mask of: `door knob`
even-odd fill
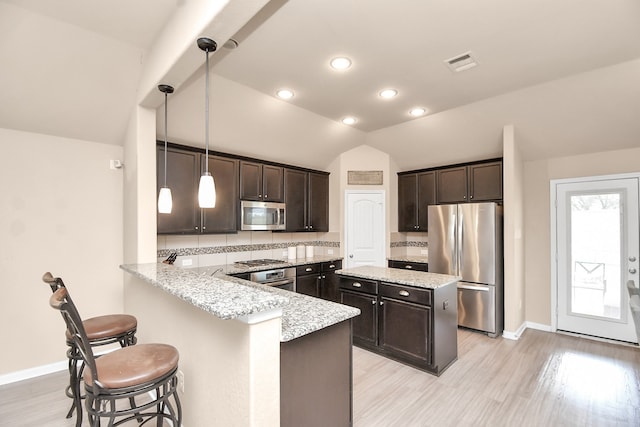
[[[629,273],[634,274],[638,271],[634,268],[630,268],[629,271]]]
[[[635,256],[631,256],[628,258],[630,262],[634,262],[636,261],[636,257]]]
[[[351,254],[350,253],[349,258],[353,258],[353,254]]]

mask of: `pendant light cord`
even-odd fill
[[[165,92],[165,98],[164,119],[164,130],[165,138],[164,155],[165,153],[164,160],[164,187],[167,187],[167,100],[168,94],[169,93]]]
[[[206,63],[205,84],[206,88],[205,93],[205,143],[205,151],[206,155],[205,160],[205,173],[208,173],[208,156],[209,134],[209,50],[207,47],[206,52]]]

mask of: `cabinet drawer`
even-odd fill
[[[419,271],[428,271],[428,263],[410,262],[398,261],[390,260],[388,263],[389,267],[392,268],[412,270]]]
[[[319,263],[315,263],[317,264],[309,264],[296,267],[296,275],[299,276],[320,273],[321,269],[321,264]]]
[[[360,292],[371,294],[377,294],[377,281],[340,277],[340,289],[347,289],[355,291]]]
[[[322,264],[322,271],[324,272],[328,272],[343,268],[342,267],[342,260],[336,260],[338,261],[324,262]]]
[[[431,296],[432,292],[430,289],[426,289],[387,283],[381,283],[379,293],[382,296],[399,300],[408,301],[424,305],[431,306]]]

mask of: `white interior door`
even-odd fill
[[[385,223],[384,214],[385,200],[383,191],[348,191],[344,194],[346,199],[345,224],[345,246],[346,250],[345,257],[346,268],[365,265],[385,266]]]
[[[637,342],[628,302],[627,280],[638,281],[639,234],[638,177],[606,177],[591,180],[559,181],[555,182],[556,218],[557,278],[557,329],[600,337],[630,342]]]

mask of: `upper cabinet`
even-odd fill
[[[246,161],[240,161],[240,200],[283,202],[284,198],[283,167],[276,166]]]
[[[187,234],[235,232],[237,227],[238,189],[238,160],[210,155],[208,168],[214,179],[216,190],[216,207],[212,208],[201,209],[198,204],[198,191],[199,179],[205,168],[205,155],[197,152],[178,149],[170,147],[167,151],[167,185],[171,190],[173,202],[172,212],[168,214],[157,214],[157,234]],[[164,146],[157,146],[157,184],[158,190],[164,185]]]
[[[437,195],[436,200],[438,204],[488,201],[502,201],[502,161],[493,161],[484,163],[477,163],[464,166],[441,169],[436,171],[437,183]]]
[[[309,172],[291,169],[284,169],[284,183],[286,211],[286,231],[295,232],[301,231],[326,232],[329,228],[328,218],[329,212],[329,174],[323,173]]]
[[[488,201],[502,202],[502,160],[492,160],[447,167],[435,168],[412,172],[402,172],[398,174],[398,231],[427,231],[427,206],[435,204],[460,203]]]
[[[204,150],[170,143],[167,152],[167,186],[171,189],[173,201],[172,214],[157,214],[157,234],[237,233],[239,227],[239,214],[240,200],[248,200],[286,203],[286,231],[311,231],[326,232],[329,228],[329,173],[285,165],[272,164],[258,160],[216,152],[208,155],[208,169],[214,179],[216,191],[216,207],[201,209],[198,204],[198,189],[200,176],[205,169],[205,157]],[[164,144],[159,141],[156,149],[157,163],[157,192],[164,184],[165,175],[164,158]]]
[[[427,211],[427,206],[435,203],[435,195],[436,191],[435,182],[435,172],[431,171],[430,172],[412,173],[398,176],[398,231],[426,231],[428,222]]]

